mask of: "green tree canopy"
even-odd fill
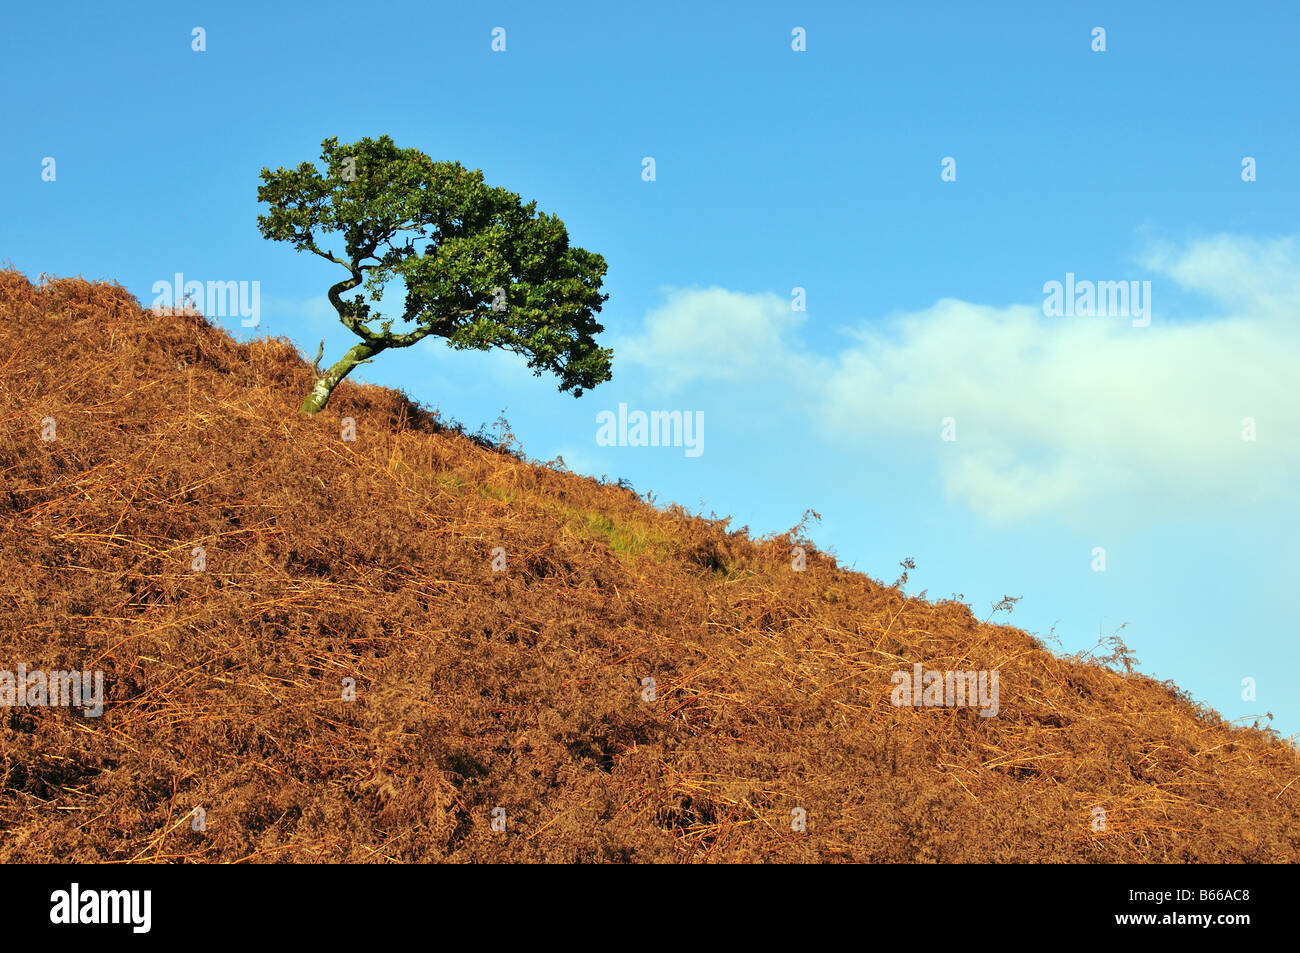
[[[328,296],[342,323],[361,340],[319,378],[301,409],[312,415],[325,406],[334,387],[356,366],[388,348],[407,347],[430,335],[442,336],[452,348],[503,348],[524,355],[536,375],[548,370],[559,377],[559,389],[577,395],[609,379],[612,351],[598,346],[593,337],[605,329],[594,319],[607,297],[600,289],[607,266],[603,256],[570,245],[566,226],[557,216],[536,212],[536,201],[523,204],[518,194],[485,184],[481,170],[468,170],[458,162],[434,161],[416,149],[401,149],[387,136],[340,145],[335,136],[322,141],[323,172],[308,161],[293,169],[261,170],[258,199],[271,207],[257,222],[263,238],[288,242],[342,267],[348,274],[329,288]],[[386,318],[374,308],[393,278],[403,281],[406,296],[401,314]],[[340,233],[342,247],[325,243],[329,233]],[[363,289],[349,300],[345,293]]]

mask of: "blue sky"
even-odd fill
[[[350,343],[323,299],[335,266],[259,237],[258,170],[318,159],[321,138],[379,136],[473,168],[565,220],[573,242],[607,257],[605,342],[615,349],[614,379],[576,401],[505,353],[452,352],[433,338],[362,368],[361,378],[399,387],[473,428],[505,411],[528,455],[614,478],[764,533],[790,528],[810,506],[823,516],[812,537],[846,563],[889,583],[904,556],[917,560],[908,591],[964,595],[981,617],[1004,593],[1023,597],[1009,621],[1082,650],[1119,628],[1151,676],[1172,679],[1230,719],[1273,715],[1282,734],[1300,733],[1300,610],[1295,599],[1300,458],[1300,217],[1300,77],[1295,4],[1010,4],[718,4],[481,4],[225,4],[32,5],[7,10],[0,73],[6,96],[0,258],[25,271],[118,280],[149,305],[155,281],[260,281],[261,326],[220,319],[233,333],[287,335],[310,357],[322,336],[333,359]],[[597,445],[597,413],[628,407],[704,412],[704,451]],[[1151,281],[1149,326],[1120,317],[1045,317],[1044,284],[1070,274],[1088,281]],[[506,51],[491,50],[493,27],[505,28]],[[943,158],[955,159],[956,181],[941,180]],[[806,30],[806,51],[791,49],[793,28]],[[1255,159],[1255,181],[1242,181],[1243,157]],[[1093,51],[1093,28],[1105,28],[1106,51]],[[794,287],[806,289],[806,311],[792,308]],[[1094,571],[1094,547],[1105,547],[1106,571]],[[205,30],[206,50],[192,50],[193,28]],[[1243,700],[1242,679],[1255,679],[1256,700]],[[655,158],[655,181],[642,180],[645,156]]]

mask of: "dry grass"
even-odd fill
[[[1300,860],[1300,758],[1270,731],[1231,727],[1166,684],[1053,653],[1021,630],[977,621],[960,601],[928,602],[839,567],[794,531],[758,541],[719,522],[648,505],[630,492],[500,452],[446,426],[393,390],[344,383],[318,418],[297,416],[311,369],[284,339],[239,344],[195,313],[145,313],[121,287],[72,279],[32,285],[19,272],[0,272],[0,668],[103,669],[108,700],[100,719],[56,707],[0,709],[0,861],[154,861],[1290,861]],[[890,674],[917,662],[934,669],[998,669],[1001,713],[982,719],[973,709],[893,707]],[[791,571],[790,549],[807,547],[807,571]],[[340,417],[356,419],[357,441],[340,439]],[[642,677],[657,679],[657,700],[641,701]],[[807,832],[790,830],[794,807],[807,810]],[[495,806],[507,810],[506,833],[490,829]],[[206,811],[206,831],[192,830],[191,808]],[[206,550],[206,572],[191,569],[195,546]],[[57,422],[57,440],[40,439],[45,417]],[[1105,808],[1106,830],[1092,830],[1093,808]],[[491,570],[496,546],[506,550],[505,572]],[[356,700],[343,699],[343,680],[355,679]]]

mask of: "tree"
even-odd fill
[[[458,162],[437,162],[415,149],[398,149],[388,136],[340,145],[336,136],[322,141],[323,173],[308,161],[291,170],[262,168],[258,199],[271,207],[257,222],[263,238],[290,242],[297,251],[307,250],[345,269],[348,275],[330,287],[328,297],[343,324],[361,340],[317,379],[300,412],[314,415],[326,405],[334,388],[357,366],[385,350],[410,346],[433,334],[455,349],[500,347],[525,356],[536,376],[547,370],[559,376],[559,389],[578,395],[610,378],[611,350],[599,347],[593,337],[604,330],[594,317],[608,297],[599,290],[607,267],[604,257],[570,245],[566,225],[556,216],[536,212],[536,202],[522,204],[519,194],[484,184],[482,171],[468,170]],[[388,282],[396,276],[405,284],[405,299],[399,319],[411,329],[394,332],[394,320],[374,311],[369,301],[380,302]],[[323,238],[334,232],[342,234],[342,252],[322,247]],[[358,288],[365,290],[348,301],[343,294]]]

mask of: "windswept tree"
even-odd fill
[[[594,318],[608,297],[599,290],[607,267],[603,256],[570,245],[566,225],[556,216],[536,212],[536,202],[522,203],[519,194],[485,185],[481,171],[470,171],[457,162],[437,161],[414,149],[399,149],[388,136],[341,145],[335,136],[322,142],[323,172],[307,161],[293,169],[261,170],[258,199],[271,207],[257,222],[263,236],[318,255],[347,272],[327,293],[343,325],[361,339],[319,377],[300,409],[310,415],[324,408],[335,386],[357,366],[387,349],[408,347],[433,334],[457,349],[499,347],[523,355],[536,375],[548,370],[559,376],[559,389],[577,395],[609,379],[612,351],[598,346],[593,337],[604,329]],[[374,308],[393,278],[402,280],[406,291],[401,313],[386,318]],[[344,295],[358,288],[364,290],[349,299]]]

